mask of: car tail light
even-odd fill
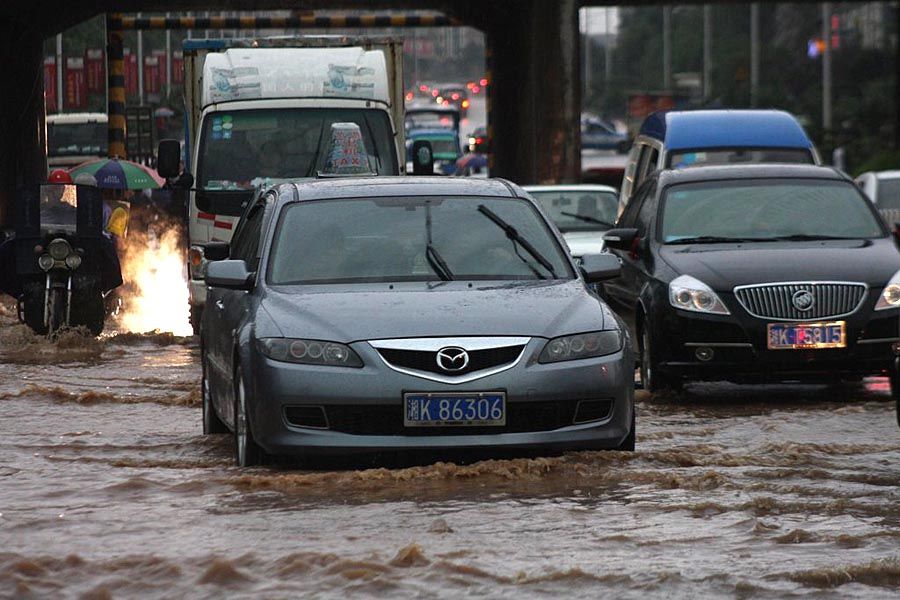
[[[469,108],[470,104],[469,100],[463,100],[463,102],[461,104],[462,108],[466,108],[465,109]]]
[[[482,78],[480,81],[480,85],[483,87],[488,85],[488,81],[486,78]]]

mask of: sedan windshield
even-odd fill
[[[562,232],[575,231],[605,230],[612,228],[617,216],[618,198],[616,192],[571,190],[565,191],[540,191],[530,190],[529,193],[536,199],[543,209]]]
[[[399,281],[480,280],[523,280],[572,278],[573,274],[562,249],[545,222],[531,204],[525,200],[469,197],[429,198],[400,197],[302,202],[287,206],[282,212],[269,261],[268,280],[270,284],[312,284]]]
[[[774,180],[714,181],[677,185],[666,190],[663,200],[661,238],[664,243],[711,243],[721,241],[751,241],[853,239],[884,237],[885,232],[865,199],[851,182],[812,179]]]

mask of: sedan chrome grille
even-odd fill
[[[746,311],[755,317],[781,320],[808,321],[836,318],[850,314],[857,310],[864,300],[867,290],[866,284],[853,282],[785,282],[734,287],[735,296]]]

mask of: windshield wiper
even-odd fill
[[[426,247],[426,259],[428,263],[437,275],[444,281],[450,281],[454,279],[453,274],[446,262],[432,244],[428,243]]]
[[[446,281],[453,280],[454,276],[448,265],[432,243],[432,226],[431,205],[428,201],[425,206],[426,220],[426,235],[427,239],[425,256],[429,265],[440,278],[441,280]]]
[[[855,237],[837,236],[814,234],[792,234],[790,235],[786,235],[763,238],[763,241],[806,241],[829,240],[851,240],[860,239]]]
[[[509,239],[526,250],[534,259],[550,273],[553,278],[556,278],[556,273],[551,263],[526,239],[521,236],[515,228],[493,212],[484,205],[479,205],[478,210],[503,230]],[[539,278],[547,278],[538,273],[517,251],[516,253],[531,269]]]
[[[704,236],[688,237],[679,238],[671,240],[665,242],[666,245],[683,244],[725,243],[750,242],[764,241],[772,238],[742,238],[705,235]]]
[[[606,227],[610,229],[615,228],[614,224],[608,222],[588,215],[584,215],[565,211],[561,211],[560,214],[574,218],[583,221],[598,224]]]

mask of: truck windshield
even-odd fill
[[[380,175],[394,175],[399,174],[392,129],[386,112],[374,109],[303,108],[221,111],[208,114],[204,120],[197,173],[197,179],[204,190],[236,190],[250,188],[269,179],[299,178],[312,176],[323,167],[332,123],[354,123],[358,125],[369,157],[371,170]]]
[[[48,144],[48,156],[52,157],[57,156],[90,155],[105,156],[107,152],[107,124],[102,122],[72,123],[58,123],[48,122],[47,126]]]

